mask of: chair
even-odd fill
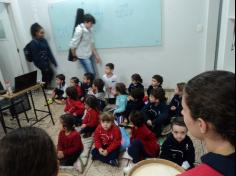
[[[28,116],[26,112],[27,111],[24,104],[24,100],[25,96],[29,97],[27,95],[27,94],[16,98],[12,100],[10,100],[4,99],[0,100],[0,121],[2,125],[4,132],[7,133],[7,129],[13,129],[7,126],[6,125],[4,118],[4,112],[8,110],[9,110],[10,114],[11,114],[12,118],[17,120],[17,125],[18,123],[19,128],[21,128],[20,120],[19,119],[19,115],[20,113],[24,113],[26,118],[27,122],[29,122],[29,120]],[[3,91],[3,87],[1,81],[0,84],[0,90]]]

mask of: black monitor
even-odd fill
[[[29,73],[16,77],[15,78],[15,86],[14,93],[15,93],[28,88],[37,84],[37,71],[34,71]]]

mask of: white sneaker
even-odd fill
[[[128,175],[135,165],[134,163],[130,162],[128,166],[123,169],[123,173],[127,175]]]
[[[81,159],[79,157],[75,163],[74,162],[74,167],[78,172],[83,173],[84,169],[84,165]]]
[[[132,161],[133,159],[128,153],[127,149],[122,156],[121,158],[124,159]]]

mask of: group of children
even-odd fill
[[[194,176],[198,175],[207,176],[231,176],[235,175],[235,101],[234,97],[235,93],[235,74],[223,71],[209,71],[201,74],[193,78],[185,85],[183,94],[180,93],[184,84],[178,84],[178,90],[176,95],[167,109],[171,113],[179,113],[178,108],[182,108],[182,113],[184,117],[175,117],[171,118],[171,125],[172,131],[167,138],[161,148],[157,141],[157,134],[152,131],[156,128],[149,128],[154,124],[159,124],[157,119],[148,118],[156,114],[149,110],[147,115],[145,110],[136,110],[132,111],[132,105],[127,124],[128,123],[132,124],[130,143],[127,149],[128,153],[134,164],[147,158],[154,158],[158,157],[173,161],[188,171],[177,176]],[[93,95],[83,96],[78,98],[78,93],[82,90],[74,85],[66,89],[67,95],[65,113],[60,119],[62,126],[59,136],[57,151],[50,137],[44,130],[33,127],[20,128],[9,133],[4,138],[0,140],[0,175],[9,176],[13,175],[26,176],[36,175],[41,176],[53,176],[58,174],[58,159],[61,165],[69,166],[73,164],[83,151],[84,147],[80,134],[74,126],[79,126],[81,132],[90,136],[93,133],[94,144],[92,150],[92,159],[101,161],[114,166],[118,166],[118,160],[121,145],[122,135],[118,126],[114,122],[116,114],[108,112],[101,112],[97,105],[100,99]],[[194,137],[204,141],[208,153],[201,157],[202,163],[194,167],[195,154],[193,144],[191,140],[187,135],[188,129]],[[163,102],[163,91],[159,84],[150,94],[148,107],[152,106],[156,108]],[[142,93],[138,92],[128,94],[135,99]],[[69,96],[71,92],[77,92],[77,97]],[[90,82],[91,87],[97,87],[94,83]],[[131,167],[128,167],[123,170],[129,172]],[[73,78],[72,82],[78,82],[78,80]],[[81,119],[82,113],[84,109],[83,117]],[[97,95],[97,91],[92,92]],[[182,107],[180,101],[182,97]],[[73,105],[78,103],[78,107]],[[159,107],[161,115],[161,107],[165,105]],[[135,87],[135,84],[130,87]]]
[[[56,75],[57,88],[52,92],[52,97],[48,102],[49,104],[55,101],[66,105],[64,110],[66,114],[61,116],[62,129],[59,136],[58,143],[58,157],[61,165],[70,166],[78,159],[83,150],[83,145],[80,134],[84,138],[93,137],[92,159],[101,161],[114,166],[118,166],[118,159],[120,155],[122,142],[122,135],[119,127],[131,127],[130,146],[126,149],[134,164],[147,158],[155,158],[159,157],[173,161],[180,165],[186,169],[193,168],[195,160],[195,154],[193,144],[191,140],[187,135],[187,128],[181,115],[182,106],[181,101],[185,83],[177,83],[175,95],[168,106],[165,91],[162,87],[163,81],[163,77],[155,74],[152,78],[152,85],[148,88],[146,97],[142,77],[138,74],[131,75],[132,82],[127,89],[125,84],[118,82],[118,78],[114,73],[114,64],[110,63],[106,65],[105,74],[102,79],[94,79],[93,75],[89,73],[85,73],[82,84],[77,77],[71,78],[69,87],[65,84],[65,75]],[[161,137],[163,128],[171,123],[172,125],[172,134],[168,136],[161,149],[157,138]],[[132,164],[123,171],[128,173],[132,166]]]

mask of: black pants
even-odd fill
[[[140,162],[142,159],[146,159],[148,157],[145,151],[143,143],[142,144],[141,140],[134,140],[131,144],[129,148],[128,149],[128,154],[133,158],[133,162],[136,163]]]
[[[108,104],[112,104],[110,105],[116,104],[116,98],[108,98],[107,100]]]
[[[82,152],[83,151],[79,151],[69,156],[67,156],[60,160],[60,165],[63,166],[73,166],[74,164],[80,156]]]
[[[64,96],[63,98],[64,92],[64,91],[57,88],[54,89],[54,90],[56,97],[56,99],[61,100],[66,98]]]
[[[114,150],[110,153],[106,157],[100,154],[98,148],[97,150],[96,148],[92,150],[92,156],[93,160],[98,160],[104,162],[102,163],[110,164],[110,161],[117,160],[118,160],[119,156],[120,150],[119,148],[115,150]]]
[[[50,84],[51,84],[53,77],[54,73],[51,67],[46,68],[48,69],[42,70],[41,69],[42,77],[42,82],[45,82],[46,83],[44,88],[47,89]]]
[[[81,134],[86,134],[88,133],[92,134],[96,129],[96,127],[88,127],[84,128],[81,132]]]

